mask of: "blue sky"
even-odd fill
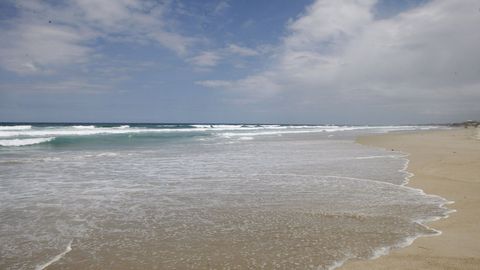
[[[222,122],[387,124],[449,122],[480,118],[480,31],[476,30],[480,24],[480,5],[478,1],[420,0],[355,0],[333,1],[321,0],[235,1],[231,0],[201,1],[74,0],[70,1],[45,1],[22,0],[0,2],[0,121],[135,122]]]

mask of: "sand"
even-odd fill
[[[470,129],[456,128],[451,130],[417,132],[413,133],[395,133],[362,137],[358,138],[358,143],[409,153],[410,164],[407,170],[415,174],[411,179],[408,186],[423,189],[426,193],[438,195],[455,202],[448,207],[457,210],[447,218],[430,223],[427,225],[443,232],[438,236],[418,238],[412,245],[402,249],[398,249],[385,256],[370,261],[349,261],[341,269],[371,270],[382,269],[480,269],[480,140],[478,139],[479,129],[469,128]]]

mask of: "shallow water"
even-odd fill
[[[403,186],[408,173],[404,171],[407,161],[402,153],[370,148],[353,143],[355,135],[403,129],[415,129],[420,127],[369,127],[209,126],[80,126],[53,126],[10,128],[0,128],[0,139],[9,141],[50,137],[49,141],[21,146],[0,146],[0,269],[103,269],[329,269],[350,258],[369,258],[387,251],[389,247],[405,244],[416,236],[437,233],[420,223],[448,214],[441,197],[425,195],[422,191]]]

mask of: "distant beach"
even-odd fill
[[[408,157],[410,161],[408,171],[414,173],[408,186],[423,189],[426,193],[439,195],[455,202],[448,207],[457,211],[448,217],[428,224],[432,228],[442,231],[440,236],[419,238],[409,247],[393,251],[388,255],[374,260],[364,261],[353,261],[346,264],[341,270],[412,269],[463,269],[479,269],[480,262],[480,144],[479,129],[471,127],[439,131],[427,131],[404,134],[400,133],[394,133],[360,137],[357,141],[362,144],[409,153]]]

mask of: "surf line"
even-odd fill
[[[65,250],[61,253],[57,255],[47,262],[41,265],[37,265],[35,268],[35,270],[42,270],[61,259],[63,256],[72,250],[71,245],[73,241],[73,238],[68,244]]]

